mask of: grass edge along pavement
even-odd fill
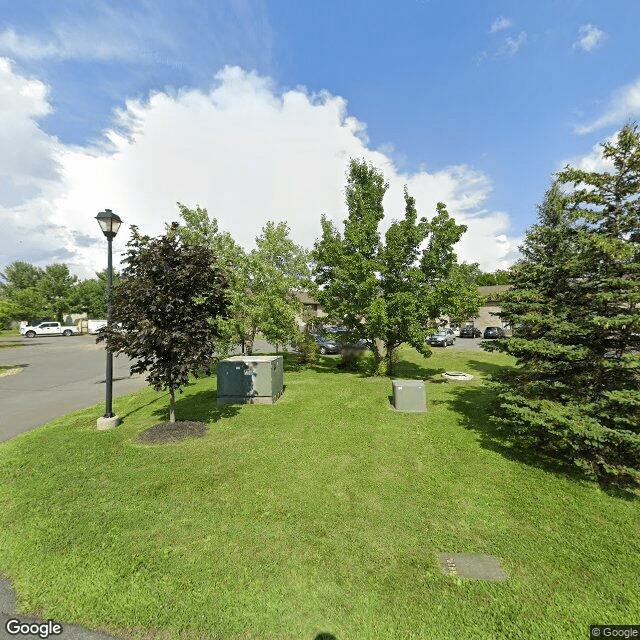
[[[439,350],[428,360],[405,348],[396,377],[427,379],[428,411],[425,415],[394,412],[389,403],[390,380],[337,371],[336,358],[322,357],[317,366],[293,371],[287,356],[286,391],[275,405],[215,405],[215,377],[199,379],[178,396],[177,417],[207,423],[206,435],[174,444],[136,444],[133,439],[144,430],[167,419],[168,395],[147,388],[114,401],[125,423],[108,432],[94,429],[99,406],[76,412],[0,445],[0,569],[13,582],[20,611],[101,630],[123,638],[313,638],[324,631],[338,638],[577,638],[594,623],[635,624],[640,605],[640,555],[638,494],[612,495],[594,485],[528,459],[496,441],[487,416],[490,399],[481,379],[497,367],[513,363],[508,356],[468,350]],[[505,582],[474,581],[444,576],[438,564],[439,553],[475,553],[496,556],[509,577]],[[447,369],[474,374],[472,382],[437,384]]]

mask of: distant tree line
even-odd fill
[[[479,286],[506,285],[511,284],[513,279],[510,270],[503,270],[499,269],[493,272],[483,272],[479,271],[475,278],[475,283]]]
[[[0,273],[0,328],[7,328],[12,321],[33,320],[49,317],[61,322],[67,314],[85,314],[89,317],[98,319],[106,317],[106,270],[97,273],[94,279],[79,280],[77,276],[71,274],[67,265],[63,263],[57,263],[41,268],[24,261],[15,261]],[[114,283],[119,282],[119,274],[114,272]]]

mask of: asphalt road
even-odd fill
[[[2,338],[0,342],[0,365],[20,365],[22,372],[0,378],[0,442],[72,411],[105,401],[105,379],[106,359],[104,344],[95,344],[95,336],[83,335],[68,337],[51,336],[31,339],[18,337]],[[129,376],[130,361],[123,356],[113,358],[113,397],[125,395],[148,384],[141,375]],[[7,343],[24,345],[16,348],[6,348]],[[102,414],[97,413],[96,419]]]

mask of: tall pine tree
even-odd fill
[[[539,223],[530,230],[521,249],[525,257],[511,268],[512,289],[502,297],[502,317],[514,325],[514,337],[485,346],[490,350],[501,350],[517,357],[517,370],[496,380],[499,403],[496,420],[508,437],[544,452],[568,460],[595,477],[640,483],[640,222],[640,134],[635,126],[628,125],[620,132],[615,143],[603,144],[603,157],[611,163],[612,171],[590,172],[569,167],[559,173],[539,212]]]

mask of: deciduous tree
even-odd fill
[[[262,230],[262,234],[256,238],[256,248],[248,253],[226,232],[220,232],[216,218],[210,218],[206,210],[197,206],[195,210],[179,204],[180,214],[185,223],[176,228],[176,233],[188,244],[204,244],[213,250],[229,284],[226,295],[229,301],[229,316],[220,326],[223,336],[228,344],[242,344],[247,354],[251,355],[257,333],[261,332],[267,340],[277,345],[286,344],[298,337],[296,318],[302,313],[302,306],[295,294],[296,290],[303,288],[309,277],[306,252],[290,239],[287,223],[268,222]]]
[[[43,297],[48,309],[56,318],[58,322],[62,323],[64,313],[70,312],[73,304],[73,300],[74,288],[78,280],[77,276],[70,274],[67,264],[56,263],[47,266],[37,283],[37,290]]]
[[[424,217],[418,221],[414,198],[405,190],[405,220],[392,222],[382,243],[377,227],[384,217],[383,198],[388,187],[381,173],[367,163],[351,160],[346,195],[349,216],[344,222],[344,234],[340,233],[324,215],[321,220],[323,236],[315,245],[313,256],[316,296],[333,321],[343,324],[351,331],[354,339],[365,338],[372,344],[377,367],[386,355],[386,373],[393,374],[394,352],[403,343],[409,343],[425,356],[431,355],[426,340],[429,331],[448,310],[459,312],[462,306],[474,315],[479,310],[471,305],[475,285],[460,278],[457,287],[450,287],[450,277],[459,267],[453,247],[467,228],[457,224],[449,215],[444,204],[438,203],[436,215],[430,222]]]
[[[184,244],[176,232],[179,223],[173,223],[164,236],[153,239],[139,233],[134,225],[121,281],[114,289],[113,325],[98,337],[98,341],[106,339],[108,348],[115,353],[124,353],[137,362],[131,367],[131,373],[148,372],[147,379],[156,390],[167,389],[170,394],[169,421],[175,422],[175,392],[188,383],[190,373],[196,375],[210,364],[216,350],[216,341],[221,335],[218,323],[227,316],[228,301],[225,296],[226,282],[223,272],[217,266],[217,258],[211,249],[201,244]]]
[[[107,276],[106,269],[96,273],[96,278],[83,280],[77,283],[72,294],[72,307],[75,312],[86,313],[89,318],[98,319],[106,318],[107,312]],[[120,280],[120,274],[114,270],[113,275],[113,286],[117,285]]]

